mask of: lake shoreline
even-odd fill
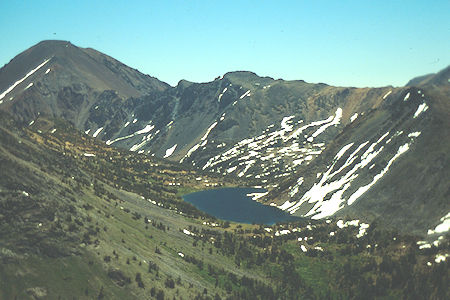
[[[198,209],[222,220],[250,224],[257,224],[272,225],[278,223],[293,221],[300,219],[281,210],[276,207],[265,205],[257,201],[263,195],[267,194],[268,190],[263,188],[243,187],[224,187],[222,188],[205,190],[187,194],[182,196],[183,200],[193,205]]]

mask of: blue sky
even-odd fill
[[[403,85],[413,77],[439,71],[450,64],[450,1],[362,1],[244,1],[111,1],[42,1],[34,0],[8,1],[0,1],[0,66],[4,65],[17,54],[42,40],[49,39],[69,40],[77,46],[94,48],[111,56],[134,68],[174,85],[181,79],[199,82],[209,81],[229,71],[250,70],[262,76],[287,79],[302,79],[309,82],[323,82],[334,85],[362,87],[366,86]]]

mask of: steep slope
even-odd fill
[[[450,165],[450,141],[446,137],[450,136],[450,127],[449,116],[450,110],[448,81],[441,78],[449,78],[449,68],[426,80],[430,83],[419,88],[411,87],[388,99],[377,109],[363,116],[345,128],[328,147],[321,156],[307,167],[299,169],[297,176],[286,181],[278,189],[271,191],[273,199],[278,200],[281,208],[294,214],[308,216],[314,218],[322,218],[335,214],[345,214],[372,219],[377,218],[384,224],[410,232],[414,231],[423,234],[443,221],[439,220],[450,211],[450,172],[446,166]]]
[[[119,120],[120,116],[110,123],[122,124],[122,128],[105,127],[103,139],[109,144],[137,151],[149,153],[177,161],[188,162],[205,170],[212,171],[226,175],[230,174],[251,179],[263,180],[276,176],[286,176],[299,165],[308,161],[317,156],[338,133],[357,116],[377,107],[382,102],[383,97],[398,90],[389,87],[376,89],[336,88],[321,84],[310,84],[300,81],[285,81],[259,77],[251,72],[232,72],[212,82],[201,84],[182,82],[174,89],[159,93],[154,93],[141,99],[133,99],[127,107],[136,107],[135,112],[125,120]]]
[[[89,116],[89,111],[95,107],[95,103],[106,98],[111,102],[121,102],[130,97],[136,97],[154,91],[161,91],[167,89],[168,85],[130,68],[111,58],[92,49],[83,49],[65,41],[43,41],[18,55],[0,70],[0,106],[14,113],[17,118],[28,121],[40,114],[51,116],[61,116],[79,126],[84,125]]]

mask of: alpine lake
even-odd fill
[[[183,196],[184,201],[189,202],[200,210],[222,220],[251,224],[260,224],[271,225],[284,222],[299,220],[299,218],[291,215],[275,207],[264,205],[252,199],[267,191],[261,188],[222,188],[202,191],[188,194]]]

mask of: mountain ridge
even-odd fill
[[[395,132],[419,135],[405,138],[399,137],[409,147],[422,138],[421,126],[435,126],[434,115],[448,116],[448,80],[450,67],[430,76],[413,80],[419,86],[369,88],[335,87],[324,84],[312,84],[301,80],[291,81],[262,77],[248,71],[229,72],[211,82],[195,83],[181,80],[175,88],[143,74],[95,50],[79,48],[65,41],[47,42],[39,44],[20,54],[0,71],[0,78],[11,77],[8,82],[0,80],[0,90],[5,91],[11,83],[21,79],[27,71],[46,63],[6,94],[0,107],[24,122],[32,122],[38,115],[63,118],[73,123],[81,131],[114,146],[171,160],[226,176],[236,176],[254,184],[267,186],[271,193],[260,201],[286,209],[296,199],[285,195],[307,193],[306,185],[319,184],[319,174],[326,174],[324,170],[306,176],[294,175],[303,172],[320,160],[323,168],[328,166],[338,152],[334,142],[348,135],[347,145],[353,143],[349,151],[359,150],[351,160],[351,166],[364,157],[362,151],[375,158],[381,145],[375,142],[386,134],[385,141],[394,139]],[[358,167],[358,172],[346,174],[359,177],[356,181],[343,177],[346,184],[354,184],[344,189],[349,193],[365,186],[378,175]],[[369,166],[380,172],[387,166],[391,169],[390,161],[400,148],[387,145],[382,146],[383,153]],[[317,204],[325,205],[332,194],[327,193],[316,200],[303,198],[303,207],[292,213],[307,214]],[[446,125],[439,130],[444,137],[448,133],[446,121],[438,121]],[[448,146],[431,140],[440,150]],[[393,195],[391,191],[381,203],[389,202]],[[434,223],[443,216],[432,212]],[[431,222],[418,226],[423,233]],[[417,123],[416,131],[410,131],[412,122]],[[439,102],[437,110],[428,101]],[[448,173],[442,170],[443,179],[448,178]],[[442,192],[436,201],[442,203]],[[11,70],[22,69],[21,75]],[[350,194],[340,201],[349,201]],[[372,215],[366,208],[364,215]],[[286,186],[287,190],[280,189],[280,185]],[[384,210],[380,203],[378,212]],[[394,170],[398,165],[392,162]],[[300,178],[306,182],[300,185]],[[57,53],[50,58],[49,53]],[[370,151],[369,145],[376,147]],[[409,230],[417,230],[414,225]],[[75,72],[71,67],[76,64]]]
[[[250,72],[232,72],[207,83],[180,82],[175,88],[152,79],[95,50],[87,50],[62,42],[55,50],[29,51],[27,60],[14,59],[8,67],[0,69],[0,94],[0,151],[0,299],[216,299],[448,299],[450,195],[450,117],[448,69],[421,80],[419,86],[371,88],[348,88],[260,77]],[[271,225],[243,224],[219,220],[200,211],[182,199],[183,194],[214,188],[258,185],[266,187],[269,192],[256,200],[305,218],[292,222]]]

